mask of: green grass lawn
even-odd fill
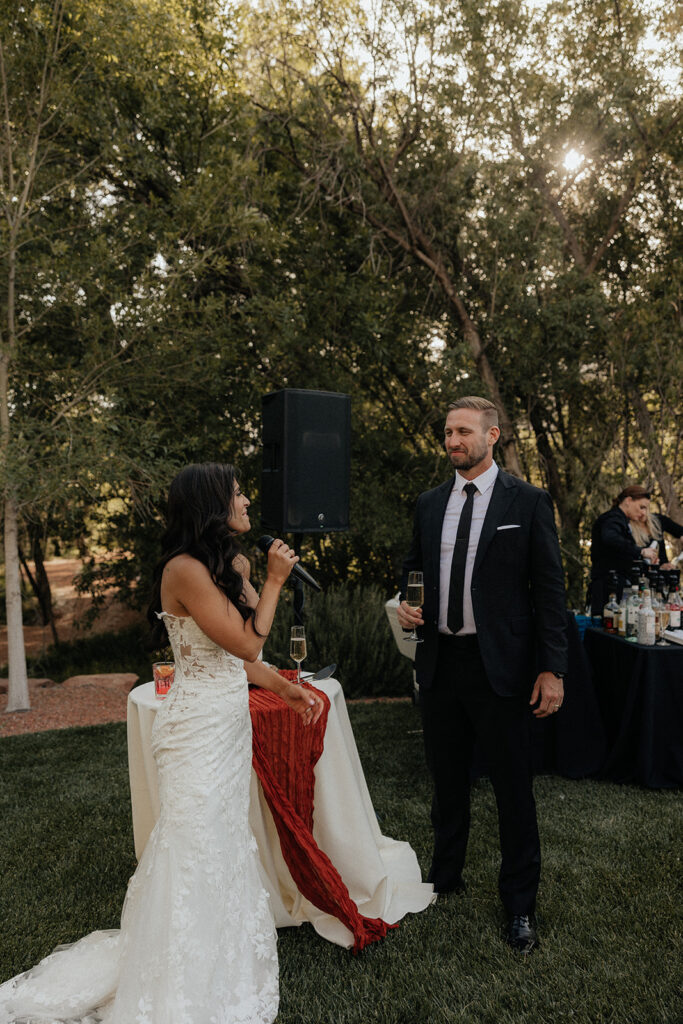
[[[526,962],[515,957],[497,937],[502,920],[496,893],[498,850],[495,805],[490,785],[484,779],[473,789],[473,826],[466,874],[468,895],[441,900],[422,914],[408,917],[382,942],[355,956],[320,939],[310,926],[280,931],[281,1009],[277,1024],[451,1024],[608,1024],[679,1024],[683,1019],[681,996],[681,794],[541,776],[535,784],[544,856],[539,908],[542,948]],[[0,907],[0,980],[26,969],[60,943],[70,941],[95,928],[116,927],[128,877],[134,869],[124,725],[111,725],[0,739]],[[430,856],[429,785],[423,761],[418,715],[410,705],[352,705],[351,718],[382,832],[411,842],[425,871]]]

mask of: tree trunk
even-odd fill
[[[479,373],[498,412],[500,431],[499,450],[506,470],[519,478],[523,477],[514,427],[506,407],[498,380],[489,360],[477,326],[470,316],[467,308],[448,269],[448,262],[443,253],[421,226],[419,218],[412,213],[393,176],[393,170],[399,159],[399,150],[388,163],[380,153],[372,126],[372,116],[363,111],[354,88],[341,78],[340,83],[346,90],[354,120],[365,128],[366,144],[362,142],[359,131],[356,131],[356,150],[365,167],[368,176],[375,184],[383,201],[400,217],[404,231],[386,222],[385,218],[358,201],[350,191],[346,196],[347,206],[430,272],[440,287],[449,309],[450,314],[460,326]],[[332,187],[319,180],[318,187],[322,188],[330,199],[338,199],[337,180]],[[298,167],[308,175],[305,162],[295,155]],[[406,146],[409,133],[400,144],[400,151]],[[347,187],[342,184],[342,193]]]
[[[4,542],[6,602],[9,670],[7,712],[30,710],[23,628],[20,566],[18,550],[18,537],[16,504],[12,495],[7,493],[5,500],[4,515]]]
[[[38,587],[38,596],[44,620],[50,626],[55,646],[59,645],[59,639],[56,628],[50,585],[44,562],[41,542],[42,538],[42,531],[38,524],[33,524],[29,529],[32,547],[32,553],[35,569],[36,580]]]
[[[8,255],[7,314],[7,341],[0,356],[0,436],[2,444],[1,457],[4,480],[4,522],[5,596],[8,645],[8,692],[7,711],[30,710],[23,631],[23,623],[16,498],[6,477],[10,440],[9,384],[9,368],[12,355],[16,348],[15,325],[15,296],[16,246],[14,235],[10,243]]]
[[[42,532],[38,524],[31,524],[28,531],[31,542],[31,552],[34,562],[35,576],[31,570],[19,547],[19,557],[30,585],[39,603],[42,624],[50,626],[55,646],[59,644],[53,609],[50,584],[45,568],[41,544]]]
[[[360,210],[351,202],[351,208],[430,271],[439,285],[453,317],[460,326],[479,373],[489,392],[490,399],[496,405],[501,433],[499,447],[505,468],[510,473],[520,478],[524,475],[518,453],[514,427],[506,407],[498,381],[487,355],[478,328],[471,318],[440,253],[412,219],[404,202],[392,202],[392,197],[397,191],[394,185],[388,197],[389,203],[401,212],[406,230],[406,235],[388,225],[377,215],[366,209]]]
[[[570,607],[584,608],[586,594],[586,569],[580,543],[580,526],[583,515],[582,503],[567,484],[567,472],[562,476],[556,455],[550,442],[545,424],[545,419],[538,405],[534,405],[529,411],[529,418],[535,435],[537,448],[546,477],[547,488],[555,504],[559,521],[558,528],[567,584],[567,600]],[[591,469],[589,476],[584,482],[589,487],[597,471],[597,467]],[[565,471],[567,471],[569,455],[565,450]]]
[[[0,156],[0,178],[3,214],[8,226],[3,260],[7,268],[6,287],[6,320],[0,331],[0,460],[4,505],[4,540],[9,677],[7,711],[30,709],[28,690],[23,628],[18,530],[18,513],[17,494],[8,476],[8,459],[11,441],[10,390],[10,367],[17,354],[16,311],[17,266],[22,246],[22,236],[34,213],[31,204],[38,168],[46,162],[47,152],[39,156],[42,135],[60,102],[52,93],[54,72],[63,54],[60,50],[61,30],[64,13],[64,0],[52,0],[49,30],[46,24],[45,51],[41,64],[37,68],[35,97],[25,111],[25,121],[17,131],[10,115],[11,106],[4,47],[0,39],[0,97],[4,118]]]
[[[634,388],[631,392],[633,397],[637,419],[644,441],[649,453],[651,468],[659,484],[667,514],[677,522],[683,522],[683,509],[676,490],[673,478],[666,468],[662,449],[656,435],[656,431],[648,408],[640,392]]]

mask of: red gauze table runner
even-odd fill
[[[312,835],[314,786],[314,768],[321,754],[330,703],[326,693],[315,689],[325,705],[317,724],[305,726],[298,714],[286,706],[278,696],[269,691],[254,686],[249,692],[253,739],[252,761],[276,826],[284,859],[300,892],[316,907],[340,920],[354,935],[353,953],[357,953],[370,943],[383,938],[389,928],[397,927],[381,920],[363,917],[349,895],[348,889],[329,858],[318,847]],[[281,673],[288,677],[288,670]]]

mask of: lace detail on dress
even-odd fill
[[[120,932],[97,932],[46,959],[38,967],[0,987],[0,1024],[240,1024],[272,1024],[278,1010],[278,974],[275,929],[267,895],[258,876],[257,848],[248,824],[251,742],[247,679],[242,662],[213,643],[190,617],[180,618],[164,613],[176,663],[175,681],[157,712],[152,733],[152,747],[158,770],[161,814],[126,893]]]
[[[190,680],[216,681],[225,686],[230,673],[236,673],[240,678],[244,675],[243,662],[220,647],[206,636],[190,616],[180,617],[166,612],[158,613],[159,618],[164,618],[176,665],[176,679]]]

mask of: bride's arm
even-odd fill
[[[323,709],[323,702],[318,695],[287,680],[274,669],[260,661],[244,664],[248,680],[252,684],[274,692],[279,695],[288,706],[302,715],[306,724],[311,724],[318,720]],[[256,607],[259,599],[256,591],[250,581],[250,563],[244,555],[238,555],[232,565],[244,578],[244,593],[249,607]]]
[[[206,566],[186,553],[170,560],[164,568],[162,579],[162,606],[174,614],[191,616],[203,632],[219,646],[247,662],[255,661],[271,628],[281,588],[299,557],[283,542],[276,539],[269,549],[267,576],[254,608],[255,617],[244,620],[237,609],[214,583]]]

